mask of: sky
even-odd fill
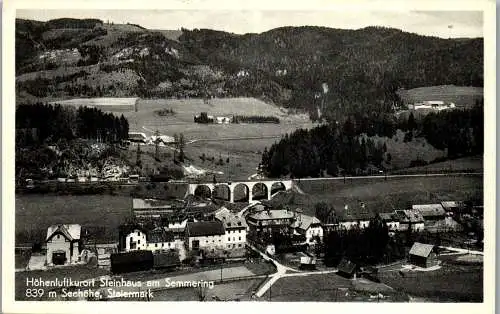
[[[183,27],[188,29],[199,28],[206,28],[226,31],[239,34],[264,32],[274,28],[285,26],[320,26],[345,29],[357,29],[369,26],[385,26],[423,35],[434,36],[445,38],[474,37],[483,37],[483,13],[479,11],[335,11],[298,11],[248,10],[244,11],[228,10],[215,10],[211,11],[203,10],[17,10],[16,17],[44,21],[56,18],[68,17],[73,18],[95,18],[116,23],[129,23],[138,24],[149,29],[179,29]]]

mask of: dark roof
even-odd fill
[[[147,236],[147,241],[151,243],[159,243],[170,242],[174,241],[174,236],[172,232],[168,232],[163,228],[156,228],[148,233]]]
[[[343,258],[340,262],[337,267],[339,272],[340,272],[351,275],[353,274],[356,268],[356,264],[352,262],[347,259]]]
[[[186,227],[188,236],[190,237],[201,236],[206,236],[221,235],[225,234],[225,231],[223,223],[219,221],[203,221],[199,222],[188,222]]]
[[[416,205],[413,205],[412,208],[414,210],[418,210],[421,214],[424,217],[428,217],[443,216],[446,214],[445,210],[441,204],[420,204]]]
[[[146,230],[140,225],[136,223],[126,223],[128,224],[123,224],[119,226],[119,234],[125,236],[135,231],[135,230],[139,230],[144,233],[146,233]]]
[[[379,215],[384,222],[393,221],[398,221],[398,217],[397,216],[394,212],[389,212],[391,213],[379,213]]]
[[[432,251],[434,247],[434,245],[419,243],[420,242],[415,242],[412,247],[409,253],[410,255],[414,255],[424,257],[428,257],[429,255]]]

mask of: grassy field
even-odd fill
[[[206,301],[214,301],[214,297],[226,301],[250,301],[253,291],[257,289],[262,279],[249,279],[247,280],[242,280],[220,284],[216,284],[213,289],[206,289],[204,292]],[[186,288],[182,289],[172,289],[154,292],[155,297],[153,301],[200,301],[200,295],[199,290],[192,288]]]
[[[370,294],[376,293],[372,292],[363,291],[350,280],[334,274],[327,274],[323,275],[315,275],[295,277],[287,277],[279,279],[260,300],[264,301],[297,302],[311,301],[318,302],[377,302],[377,299],[370,298]],[[379,301],[392,302],[400,302],[407,301],[407,298],[402,294],[396,291],[392,292],[388,292],[385,286],[383,295],[387,297]]]
[[[396,134],[391,138],[375,136],[372,138],[374,142],[381,146],[385,143],[387,148],[387,152],[391,154],[391,160],[390,164],[386,164],[387,169],[397,169],[409,167],[412,160],[424,160],[427,162],[431,162],[437,158],[441,158],[447,156],[443,150],[439,150],[430,145],[424,137],[413,138],[411,142],[404,142],[405,132],[397,130]]]
[[[442,85],[440,86],[435,86],[421,87],[408,90],[402,90],[398,92],[404,103],[411,103],[429,100],[438,100],[455,103],[459,107],[469,107],[475,104],[476,99],[481,99],[483,96],[483,88],[477,87],[460,86],[450,85]]]
[[[54,224],[61,223],[71,224],[73,223],[80,224],[91,231],[95,230],[97,236],[103,241],[117,241],[118,237],[117,227],[130,215],[132,203],[132,198],[123,196],[99,195],[83,195],[79,196],[51,195],[16,195],[16,215],[15,228],[16,232],[15,243],[31,243],[35,241],[43,241],[46,235],[46,231],[49,226]]]
[[[342,211],[346,203],[352,212],[360,210],[360,202],[365,202],[367,212],[384,212],[406,208],[409,204],[430,203],[448,200],[465,200],[471,197],[482,199],[483,195],[483,176],[463,176],[453,175],[444,177],[421,177],[399,178],[388,178],[386,182],[383,178],[355,179],[338,180],[306,181],[301,181],[297,184],[306,194],[294,193],[291,201],[293,205],[303,207],[305,213],[314,214],[314,204],[321,201],[326,202],[334,206],[337,211]]]
[[[245,98],[211,99],[209,104],[204,103],[202,99],[175,99],[139,100],[137,104],[138,112],[131,111],[123,113],[129,122],[130,130],[143,132],[150,136],[157,130],[162,134],[171,136],[182,133],[186,141],[185,153],[191,159],[186,163],[210,170],[223,172],[221,179],[245,179],[256,172],[255,169],[261,160],[262,151],[277,141],[283,135],[299,128],[312,128],[315,124],[311,123],[306,115],[288,115],[284,110],[254,98]],[[266,115],[278,117],[282,123],[278,124],[202,124],[194,123],[194,116],[201,112],[206,112],[210,115],[218,116],[247,115]],[[216,162],[221,158],[225,160],[229,157],[230,162],[220,166],[208,161],[203,162],[198,158],[203,155],[214,157]],[[172,109],[176,114],[169,116],[159,116],[155,112],[162,109]]]
[[[396,289],[412,296],[423,297],[429,301],[440,302],[482,302],[483,298],[483,266],[467,266],[445,265],[440,269],[435,271],[425,272],[418,272],[408,273],[403,277],[396,271],[382,272],[378,275],[381,281]]]
[[[448,171],[470,171],[483,172],[484,168],[482,156],[474,156],[472,157],[466,157],[457,159],[434,163],[424,166],[415,167],[392,171],[391,173],[395,174],[400,173],[423,173],[427,171],[430,172],[436,172],[440,171],[444,172]]]

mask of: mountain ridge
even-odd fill
[[[483,86],[483,38],[447,39],[404,32],[398,29],[374,26],[353,30],[314,26],[280,27],[260,33],[237,34],[209,29],[182,29],[177,32],[166,30],[149,30],[133,24],[109,24],[97,19],[58,19],[45,22],[16,19],[16,77],[32,72],[34,77],[46,70],[55,70],[47,80],[37,84],[35,80],[16,80],[16,94],[29,94],[42,99],[48,95],[66,98],[86,96],[137,96],[145,98],[158,97],[213,97],[252,96],[287,107],[314,113],[320,107],[328,119],[355,112],[389,112],[392,106],[401,101],[396,93],[398,89],[437,85]]]

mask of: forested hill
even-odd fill
[[[161,31],[155,32],[133,25],[115,25],[96,20],[83,20],[61,19],[56,21],[42,22],[16,20],[16,64],[18,93],[44,98],[49,94],[61,97],[86,96],[117,96],[166,97],[253,96],[285,106],[303,109],[316,114],[318,107],[325,116],[335,116],[347,112],[389,111],[393,103],[397,101],[396,89],[436,85],[483,86],[483,39],[444,39],[417,35],[390,28],[372,27],[356,30],[348,30],[319,27],[282,27],[259,34],[240,35],[207,29],[183,30],[177,39],[167,38]],[[36,73],[41,71],[49,81],[35,84]]]

